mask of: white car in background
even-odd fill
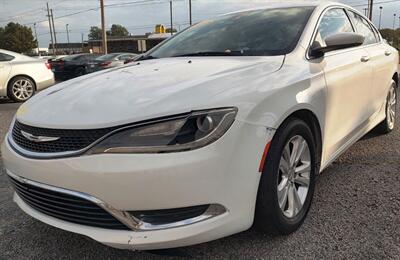
[[[7,96],[11,99],[17,102],[22,102],[27,100],[33,96],[35,92],[47,88],[55,83],[54,75],[49,64],[46,61],[30,57],[6,50],[0,49],[0,96]]]
[[[338,3],[273,3],[264,8],[232,13],[201,22],[165,41],[130,65],[63,82],[38,94],[20,107],[2,146],[2,155],[7,173],[15,189],[14,200],[24,212],[50,225],[87,236],[116,248],[151,249],[185,246],[205,242],[246,230],[255,223],[260,231],[286,235],[298,229],[304,221],[312,201],[316,176],[355,142],[376,126],[381,133],[390,133],[395,127],[399,56],[396,50],[384,42],[378,31],[364,16],[354,9]]]

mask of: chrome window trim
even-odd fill
[[[309,61],[316,60],[309,56],[309,52],[312,45],[316,37],[316,35],[322,19],[326,12],[332,9],[343,9],[353,28],[354,32],[358,32],[357,31],[351,19],[348,14],[348,11],[352,11],[367,20],[368,23],[371,24],[369,20],[362,14],[358,11],[356,10],[343,5],[334,5],[326,7],[323,11],[322,11],[314,28],[313,33],[307,48],[306,49],[305,58]],[[362,49],[367,48],[374,46],[379,45],[382,43],[382,39],[379,32],[379,42],[366,45],[357,46],[357,47],[348,48],[340,50],[332,51],[324,55],[326,56],[323,57],[327,57],[343,53],[350,51]]]
[[[211,204],[208,208],[202,215],[184,220],[176,222],[166,224],[156,225],[142,221],[138,219],[126,211],[118,210],[113,207],[109,204],[95,197],[88,194],[76,191],[66,189],[45,184],[27,179],[14,174],[7,170],[6,173],[11,177],[21,182],[44,189],[78,197],[89,201],[96,204],[114,217],[122,223],[133,231],[139,232],[148,231],[161,230],[180,227],[189,225],[203,221],[223,214],[227,212],[227,209],[223,206],[219,204]],[[31,210],[36,210],[29,206],[21,199]],[[50,217],[44,213],[39,213]],[[59,221],[64,221],[56,218]],[[71,222],[65,221],[66,222],[70,223]]]

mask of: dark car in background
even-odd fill
[[[88,64],[99,56],[98,54],[75,54],[51,61],[50,62],[52,70],[57,80],[64,80],[72,78],[81,76],[85,74],[89,73]]]
[[[110,68],[121,66],[125,64],[127,60],[131,60],[137,56],[137,54],[131,53],[110,53],[112,54],[108,54],[98,57],[90,62],[88,64],[88,72],[92,72]]]

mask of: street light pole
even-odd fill
[[[381,27],[381,23],[382,11],[383,7],[381,6],[378,8],[380,9],[379,22],[379,27],[378,27],[380,31]]]

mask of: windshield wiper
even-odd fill
[[[225,52],[219,51],[208,51],[204,52],[195,52],[193,53],[179,54],[171,57],[186,57],[203,56],[241,56],[243,55],[242,51],[223,51]]]
[[[141,61],[146,60],[157,59],[159,58],[149,55],[144,55],[140,57],[135,60],[136,61]]]

